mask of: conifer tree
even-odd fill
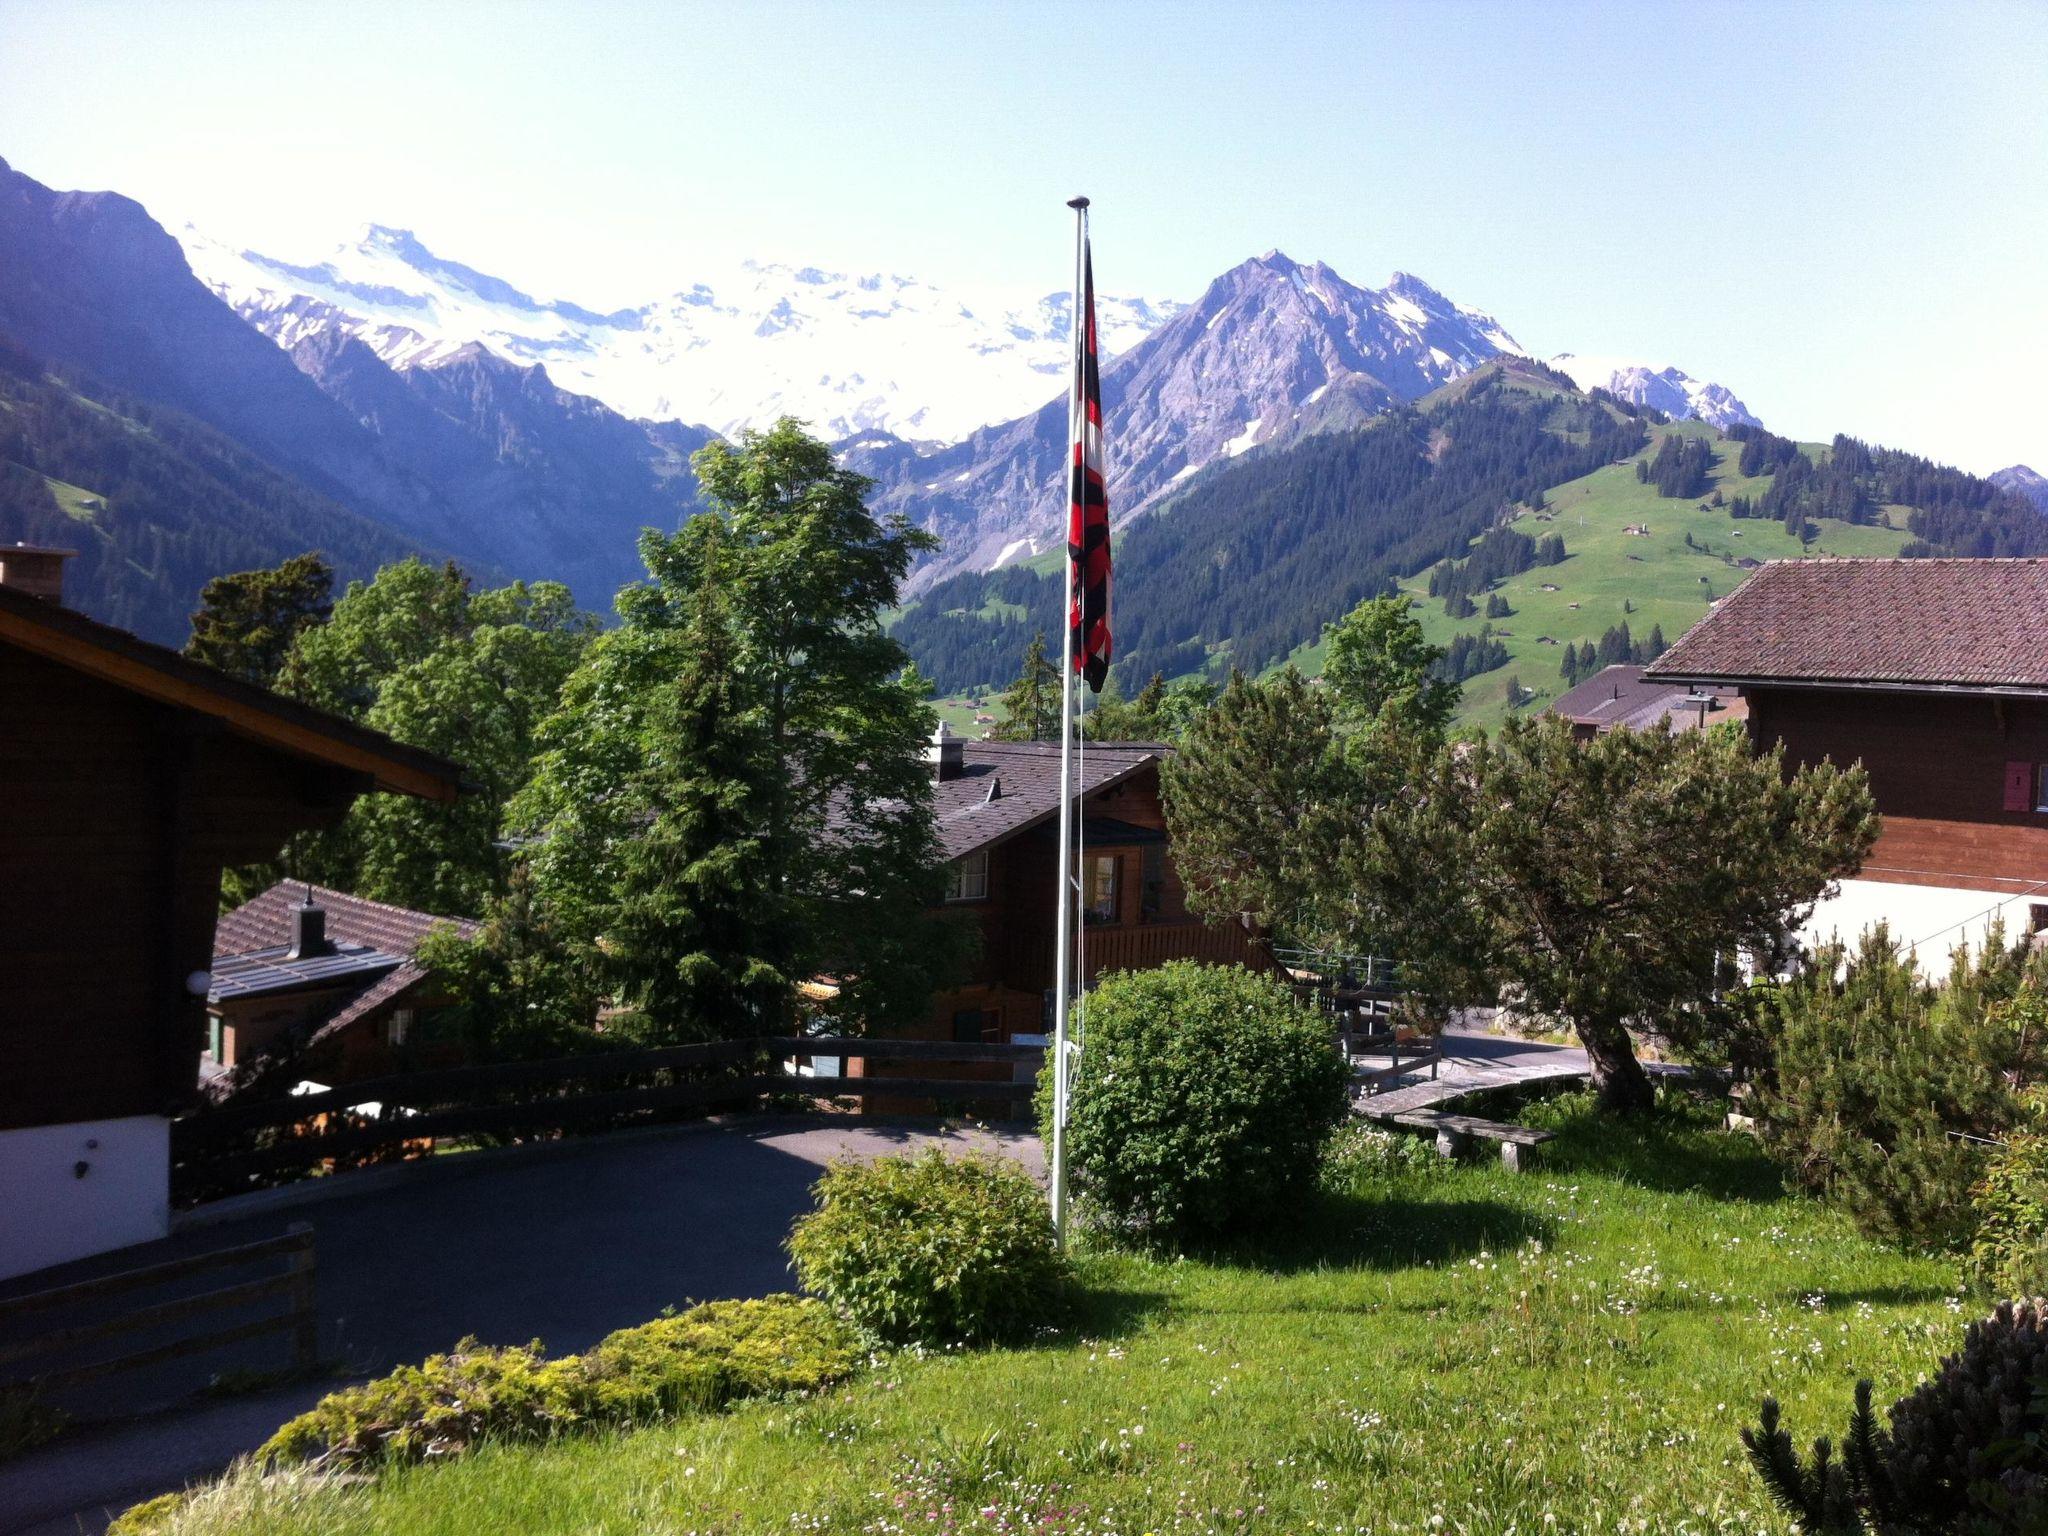
[[[289,558],[276,567],[214,576],[203,588],[183,654],[245,681],[273,687],[300,632],[328,621],[334,571],[318,554],[308,553]]]
[[[1058,666],[1047,657],[1045,632],[1041,629],[1035,633],[1025,652],[1020,673],[999,698],[1004,717],[991,734],[994,739],[1008,741],[1053,741],[1059,738],[1062,689]]]

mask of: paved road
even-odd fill
[[[557,1353],[580,1350],[616,1328],[645,1321],[673,1303],[767,1294],[792,1287],[782,1244],[822,1166],[839,1154],[877,1155],[933,1142],[996,1147],[1042,1173],[1038,1139],[1022,1131],[943,1133],[925,1125],[833,1124],[815,1117],[688,1127],[666,1134],[613,1137],[535,1155],[479,1155],[366,1175],[364,1192],[205,1226],[121,1256],[122,1265],[274,1235],[295,1219],[315,1227],[322,1350],[354,1375],[372,1374],[447,1348],[467,1333],[496,1344],[540,1338]],[[76,1433],[0,1468],[0,1533],[93,1531],[132,1502],[217,1471],[317,1398],[331,1382],[218,1401]],[[90,1262],[37,1276],[38,1284],[56,1284],[92,1272]]]

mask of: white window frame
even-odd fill
[[[948,904],[987,900],[989,892],[989,850],[984,848],[952,862],[948,867],[948,883],[945,899]]]

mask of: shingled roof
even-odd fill
[[[1564,717],[1577,726],[1603,731],[1620,727],[1635,729],[1664,728],[1676,733],[1697,728],[1706,716],[1726,710],[1731,691],[1722,689],[1697,690],[1683,682],[1644,676],[1645,668],[1631,664],[1613,664],[1563,693],[1549,706],[1549,713]]]
[[[2048,559],[1833,559],[1772,562],[1760,568],[1645,671],[1647,679],[1732,684],[1756,683],[2048,694]]]
[[[972,741],[962,743],[962,772],[934,784],[935,810],[944,857],[952,861],[1032,828],[1057,814],[1059,801],[1060,746],[1056,743]],[[1170,748],[1152,743],[1089,744],[1077,754],[1076,782],[1082,796],[1095,794],[1165,757]]]

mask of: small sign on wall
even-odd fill
[[[2005,766],[2004,795],[2004,809],[2009,812],[2025,812],[2034,809],[2032,802],[2032,764],[2025,762],[2008,762]]]

